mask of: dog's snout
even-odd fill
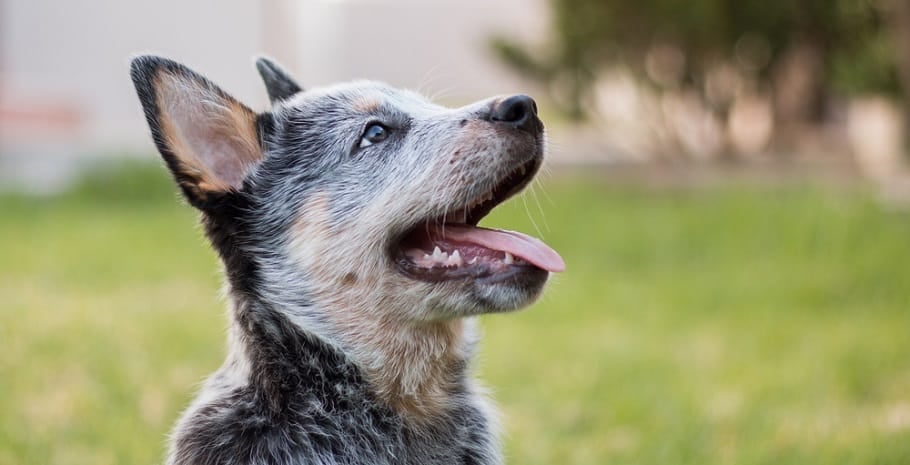
[[[533,133],[539,133],[542,129],[542,125],[537,116],[537,107],[536,103],[530,96],[523,94],[508,97],[495,103],[491,110],[490,121],[507,124],[518,129]]]

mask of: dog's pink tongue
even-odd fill
[[[554,250],[538,239],[518,232],[483,228],[446,225],[445,230],[446,239],[476,244],[491,249],[510,253],[527,261],[542,269],[552,272],[561,272],[565,270],[565,263],[559,254]]]

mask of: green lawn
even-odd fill
[[[522,313],[485,317],[480,372],[503,410],[509,464],[567,464],[910,464],[910,214],[884,208],[864,193],[805,186],[769,187],[728,185],[694,189],[652,189],[579,178],[552,177],[538,196],[542,210],[530,195],[502,207],[486,223],[534,232],[537,228],[566,259],[569,271],[557,277],[540,303]],[[154,464],[160,461],[167,431],[197,384],[222,361],[225,320],[216,260],[203,241],[190,208],[180,203],[162,168],[132,168],[111,176],[98,175],[65,196],[42,199],[0,197],[0,465]]]

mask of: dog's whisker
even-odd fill
[[[555,203],[552,198],[547,191],[547,190],[543,184],[540,180],[535,178],[535,184],[534,184],[536,188],[535,192],[540,192],[550,206],[555,206]],[[548,170],[546,174],[550,174]]]
[[[548,233],[551,231],[547,220],[547,217],[537,195],[538,190],[543,190],[538,183],[534,183],[529,187],[529,192],[536,206],[537,210],[540,214],[541,221],[543,224],[544,230]]]
[[[430,99],[435,101],[442,100],[452,97],[455,88],[452,86],[439,89],[431,94]]]
[[[441,65],[437,64],[430,67],[427,70],[421,78],[417,87],[419,93],[425,94],[428,92],[424,91],[439,77],[438,71]],[[432,100],[432,96],[430,99]]]
[[[525,212],[532,224],[538,236],[543,237],[544,235],[534,218],[528,206],[527,201],[527,195],[523,194],[521,197]]]

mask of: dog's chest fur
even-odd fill
[[[285,465],[392,465],[484,465],[501,463],[481,398],[470,392],[471,386],[460,384],[451,387],[452,408],[425,424],[415,423],[379,403],[359,369],[341,353],[296,328],[281,315],[251,304],[238,318],[244,350],[242,368],[236,357],[230,357],[227,363],[209,379],[199,399],[185,414],[174,433],[174,442],[169,465],[205,465],[241,463]]]

